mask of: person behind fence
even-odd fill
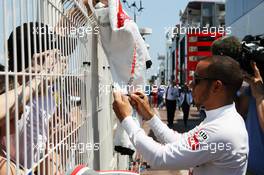
[[[32,82],[31,86],[33,94],[32,103],[28,99],[23,112],[19,117],[18,125],[16,126],[19,131],[19,163],[23,168],[29,168],[41,158],[45,152],[46,144],[48,136],[47,137],[48,132],[47,128],[48,124],[47,125],[48,117],[50,118],[54,115],[56,103],[53,97],[52,90],[48,85],[47,90],[48,94],[46,94],[45,88],[42,95],[39,88],[41,82],[40,78],[35,77],[30,81]],[[15,131],[15,127],[11,128],[10,139],[11,139],[10,146],[11,144],[10,151],[11,161],[15,163],[16,161],[16,151],[15,144],[16,146]],[[4,135],[1,139],[2,145],[4,150],[6,150],[6,136]],[[59,66],[57,65],[61,63],[55,63],[47,67],[54,70],[53,68]],[[36,70],[36,72],[45,74],[47,70]],[[46,64],[49,58],[52,59],[56,59],[48,55],[45,61]],[[30,88],[29,80],[26,87]],[[26,135],[27,140],[24,140],[24,135]],[[37,126],[40,129],[37,132]],[[37,90],[39,93],[38,95],[36,94]],[[33,142],[30,141],[32,137]],[[32,113],[30,112],[32,108]],[[33,129],[33,132],[30,130]],[[50,73],[53,71],[49,71]],[[23,104],[22,102],[19,104]],[[29,91],[28,94],[29,97]],[[27,154],[27,156],[24,155]]]
[[[16,174],[15,168],[16,158],[16,143],[15,132],[17,128],[20,134],[22,123],[18,123],[16,126],[15,119],[15,104],[16,98],[18,101],[18,114],[19,112],[18,119],[21,121],[23,114],[23,103],[23,99],[27,104],[30,99],[30,92],[35,93],[41,82],[41,80],[35,77],[32,78],[30,84],[27,80],[24,91],[23,93],[22,77],[18,75],[17,90],[17,98],[15,92],[15,82],[13,76],[9,76],[9,81],[8,85],[9,89],[7,92],[5,88],[5,75],[1,75],[0,79],[1,79],[0,83],[2,88],[1,89],[0,103],[4,105],[7,103],[6,98],[6,94],[8,99],[10,124],[10,161],[11,163],[9,167],[11,174]],[[4,120],[8,112],[4,109],[5,110],[1,110],[0,123],[1,128],[0,137],[0,148],[1,159],[0,174],[4,174],[7,170],[6,163],[7,151],[6,144],[7,146],[6,124]],[[24,167],[22,161],[20,161],[19,166],[19,172],[23,173]],[[24,150],[21,150],[21,146],[25,144],[19,144],[20,152],[18,153],[24,153]],[[4,66],[0,65],[2,73],[5,69]],[[32,67],[32,72],[40,72],[33,68]],[[20,155],[20,160],[25,157]],[[41,72],[45,74],[45,71]],[[19,141],[22,139],[19,137]]]
[[[10,134],[14,134],[15,132],[15,109],[14,111],[16,97],[14,92],[15,90],[15,83],[14,78],[15,77],[11,76],[8,77],[9,81],[9,88],[7,91],[5,88],[5,83],[6,83],[5,79],[5,75],[0,75],[0,88],[1,86],[0,95],[0,106],[4,106],[7,104],[6,97],[7,95],[8,101],[8,105],[7,109],[9,110],[10,126]],[[7,170],[9,167],[10,174],[13,175],[17,174],[16,169],[15,160],[13,159],[10,160],[10,164],[8,166],[7,159],[7,153],[5,145],[6,133],[6,128],[5,126],[6,122],[5,118],[7,114],[6,108],[2,108],[0,111],[0,174],[7,174]],[[25,101],[29,101],[29,86],[25,86]],[[17,93],[19,97],[22,96],[22,89],[23,89],[22,85],[17,84]],[[12,150],[14,151],[14,143],[12,139],[11,142],[11,154],[15,154]],[[19,167],[19,170],[18,174],[24,174],[23,167]],[[3,65],[0,65],[0,71],[2,72],[6,71]],[[33,88],[33,92],[35,86],[37,82],[33,79],[32,82]],[[19,100],[19,104],[23,103]]]
[[[238,63],[229,57],[225,56],[211,56],[199,61],[196,68],[194,78],[192,82],[192,93],[196,106],[205,106],[207,118],[198,126],[186,133],[181,134],[168,128],[151,109],[146,97],[143,93],[139,92],[132,94],[130,99],[118,92],[114,92],[114,97],[113,108],[117,117],[120,121],[122,126],[126,131],[137,150],[143,157],[153,168],[166,169],[184,169],[192,167],[194,175],[221,175],[225,174],[232,175],[244,175],[246,172],[248,153],[248,137],[244,121],[236,110],[234,102],[234,98],[243,81],[243,77]],[[130,102],[141,116],[146,120],[155,135],[161,143],[156,142],[152,138],[147,136],[143,129],[137,126],[131,116],[131,107]]]
[[[11,122],[10,143],[10,161],[16,163],[16,144],[19,144],[19,164],[23,170],[31,168],[33,164],[43,157],[46,152],[46,146],[48,135],[48,124],[49,120],[55,113],[56,104],[54,94],[53,87],[50,86],[55,79],[51,76],[46,76],[43,81],[39,75],[33,75],[31,81],[29,81],[29,77],[26,76],[26,90],[24,94],[22,93],[22,78],[18,77],[19,82],[18,89],[21,89],[21,93],[18,98],[21,102],[18,103],[23,105],[23,97],[25,100],[26,104],[25,106],[21,105],[19,113],[19,120],[16,125],[14,120]],[[25,53],[25,64],[24,71],[29,73],[44,74],[62,73],[65,69],[65,61],[64,57],[60,56],[60,51],[55,49],[51,50],[44,50],[40,53],[33,53],[33,51]],[[13,49],[13,31],[8,40],[8,65],[9,71],[15,72],[14,68],[17,67],[17,72],[23,71],[22,63],[21,50],[17,48],[17,58],[14,57]],[[1,150],[6,151],[7,139],[4,133],[1,137]],[[21,33],[17,32],[15,41],[17,45],[21,44]],[[33,46],[33,41],[27,39],[24,35],[25,40],[24,43],[27,47],[29,43]],[[16,139],[15,130],[18,129],[19,136],[18,143],[16,143]],[[32,23],[30,23],[30,32],[31,38],[33,38]],[[24,28],[25,32],[22,34],[26,35],[28,30],[27,25],[24,24]],[[36,42],[36,48],[39,48],[39,42]],[[28,99],[32,92],[32,101]],[[10,98],[12,102],[15,103],[15,98]],[[43,69],[41,69],[41,61],[43,64]],[[42,82],[43,92],[40,88]],[[20,31],[20,25],[16,30]],[[12,112],[10,118],[14,118]],[[0,102],[6,103],[5,99]],[[29,58],[31,58],[31,66],[30,64]],[[3,124],[3,128],[5,128],[5,124]],[[15,58],[16,60],[16,67],[15,65]]]
[[[178,88],[176,86],[176,82],[172,80],[170,81],[170,85],[167,87],[165,95],[165,100],[167,112],[167,117],[168,125],[171,129],[173,126],[174,117],[175,113],[177,104],[177,99],[179,95]]]
[[[192,101],[193,101],[191,92],[186,84],[185,84],[183,88],[179,98],[180,100],[180,105],[182,108],[183,114],[183,118],[185,130],[187,127],[187,123],[189,115],[190,107],[191,103],[192,105]]]
[[[244,116],[249,138],[249,153],[248,162],[247,173],[253,175],[257,175],[264,174],[264,163],[263,159],[264,155],[264,85],[263,80],[264,74],[264,70],[258,68],[255,62],[251,62],[251,66],[254,73],[253,75],[249,75],[248,73],[244,72],[244,81],[248,83],[250,87],[243,87],[242,94],[239,95],[238,99],[240,106],[238,106],[238,111],[241,111],[241,115]],[[241,45],[237,37],[231,36],[227,37],[223,37],[213,42],[212,47],[212,51],[214,55],[225,55],[233,57],[235,59],[239,59],[241,52]]]

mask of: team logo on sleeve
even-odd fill
[[[188,140],[189,147],[193,150],[197,150],[199,148],[200,144],[205,143],[208,139],[209,138],[207,132],[204,130],[198,130],[198,131],[193,134],[194,135],[189,136],[187,140]]]

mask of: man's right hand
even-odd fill
[[[154,114],[149,104],[147,96],[144,93],[140,92],[136,92],[132,94],[131,95],[131,102],[132,106],[136,109],[139,115],[145,120],[150,120],[154,115]]]
[[[253,76],[246,74],[244,76],[244,80],[249,83],[251,88],[253,97],[258,101],[258,100],[260,101],[264,99],[264,85],[263,80],[260,74],[260,72],[255,62],[252,62],[251,64],[253,71],[254,69],[254,74]]]

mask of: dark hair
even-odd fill
[[[0,75],[0,86],[1,84],[0,89],[0,95],[4,93],[5,91],[5,85],[3,84],[2,86],[3,81],[4,83],[5,77],[4,75]],[[4,70],[4,66],[0,64],[0,72],[3,72]]]
[[[29,56],[31,56],[31,60],[34,53],[38,53],[41,51],[45,51],[45,41],[46,43],[46,50],[52,49],[52,42],[50,45],[49,40],[51,39],[51,35],[48,35],[48,26],[41,23],[37,23],[30,22],[29,25],[25,23],[21,26],[17,27],[14,35],[14,30],[11,34],[8,39],[8,52],[9,60],[8,64],[9,68],[9,71],[14,71],[14,59],[15,54],[13,49],[14,45],[15,44],[16,44],[17,66],[17,72],[22,71],[22,43],[24,46],[24,50],[23,48],[24,54],[25,68],[29,67]],[[16,34],[16,39],[14,44],[14,36]],[[22,35],[21,31],[23,25],[23,35]],[[40,45],[40,38],[41,40],[41,48]],[[29,36],[30,40],[27,40]],[[35,37],[35,41],[34,43],[34,39]]]
[[[240,63],[241,68],[252,73],[253,73],[253,70],[251,70],[250,62],[248,62],[252,59],[245,58],[247,54],[245,54],[245,50],[239,40],[239,39],[234,36],[224,36],[226,37],[219,38],[219,39],[214,41],[211,47],[211,52],[212,50],[213,55],[224,55],[229,56],[234,59]],[[256,62],[260,72],[262,78],[263,76],[264,78],[264,64]],[[252,35],[248,35],[244,37],[242,41],[250,42],[255,40],[255,37],[251,36]]]
[[[4,67],[1,63],[0,66],[0,72],[6,71],[5,70],[5,65]]]
[[[238,59],[241,55],[241,51],[242,47],[241,44],[238,39],[234,36],[224,36],[214,41],[211,47],[211,52],[212,50],[213,55],[220,55],[224,56],[225,55],[233,58],[234,59]]]
[[[221,81],[224,85],[225,86],[229,96],[233,98],[236,96],[236,93],[240,88],[242,84],[243,80],[243,76],[242,71],[240,68],[239,63],[230,57],[226,56],[218,56],[214,55],[214,56],[207,57],[202,60],[210,63],[206,70],[206,72],[207,76],[213,79],[216,79]]]
[[[1,73],[0,78],[0,95],[6,92],[6,88],[5,83],[6,82],[5,79],[5,75],[2,75]],[[9,75],[9,90],[14,89],[15,83],[14,78],[15,77],[11,75],[10,77]],[[0,72],[4,72],[5,71],[5,67],[4,66],[0,64]]]
[[[15,54],[13,48],[16,43],[17,66],[17,70],[18,72],[22,71],[22,43],[24,46],[24,54],[25,68],[29,68],[29,56],[31,56],[31,60],[35,53],[38,53],[53,49],[59,49],[64,57],[72,53],[76,46],[76,38],[72,37],[65,37],[58,35],[53,31],[50,31],[48,26],[42,23],[36,22],[29,22],[31,23],[26,23],[16,28],[16,39],[14,44],[14,30],[10,35],[8,39],[8,52],[9,60],[8,64],[9,68],[9,71],[14,71],[14,59]],[[66,49],[62,50],[63,45],[65,49],[69,47],[72,49]],[[23,35],[21,31],[23,25]],[[30,38],[30,40],[27,39]]]

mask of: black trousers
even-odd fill
[[[184,102],[182,105],[183,116],[184,124],[185,128],[187,126],[188,116],[189,118],[190,105],[188,105],[188,104]]]
[[[168,125],[169,127],[173,126],[174,114],[175,114],[176,106],[176,100],[167,100],[166,98],[166,102],[167,116]]]

